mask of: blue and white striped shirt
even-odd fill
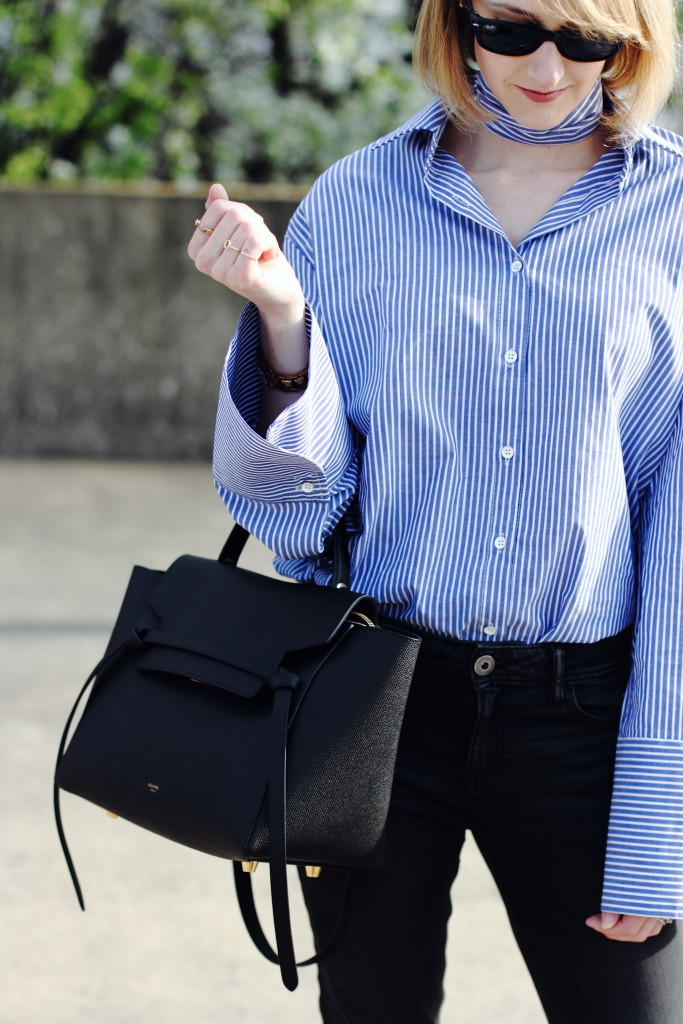
[[[315,185],[291,221],[285,248],[309,300],[310,384],[301,398],[279,415],[263,439],[253,431],[262,387],[253,367],[259,336],[257,311],[248,305],[229,353],[220,397],[215,454],[216,486],[234,516],[277,552],[276,566],[284,575],[326,581],[325,541],[356,493],[360,527],[351,540],[352,588],[376,596],[385,614],[432,632],[467,640],[592,642],[634,625],[634,663],[621,723],[602,908],[619,912],[683,918],[683,139],[652,127],[632,147],[608,150],[514,248],[462,167],[438,145],[446,115],[437,100],[397,131],[334,165]]]

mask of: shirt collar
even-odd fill
[[[441,99],[437,98],[406,122],[391,133],[379,139],[371,145],[370,149],[377,149],[389,143],[402,138],[411,134],[426,133],[432,136],[430,149],[433,150],[448,120],[448,114]]]
[[[407,136],[423,133],[431,135],[430,144],[427,149],[427,154],[430,159],[448,120],[448,112],[441,99],[437,98],[407,121],[392,132],[371,144],[370,149],[374,150]],[[639,143],[640,139],[623,149],[623,165],[621,177],[621,188],[627,178],[633,163],[634,152]],[[643,130],[641,138],[666,146],[666,141],[662,141],[662,133],[657,133],[648,126]],[[668,146],[673,150],[680,152],[680,147]]]
[[[441,98],[437,98],[395,130],[371,144],[370,149],[374,150],[407,136],[423,133],[431,136],[428,154],[431,156],[448,121],[448,112]],[[641,143],[646,142],[652,143],[679,156],[683,154],[683,147],[680,138],[667,131],[649,126],[645,126],[638,139],[623,149],[623,166],[620,184],[623,186],[632,168],[635,152]]]
[[[646,126],[638,140],[623,148],[617,147],[601,165],[600,176],[609,168],[612,172],[609,183],[603,178],[600,188],[596,191],[592,173],[584,184],[589,187],[582,201],[574,205],[579,197],[577,193],[584,190],[581,186],[571,197],[574,208],[572,218],[588,212],[597,205],[602,205],[620,193],[627,185],[632,173],[636,151],[645,143],[653,143],[681,154],[680,140],[676,139],[678,145],[674,145],[667,139],[662,139],[663,132]],[[448,121],[448,112],[441,98],[437,98],[392,132],[373,143],[370,148],[376,150],[396,141],[412,136],[426,136],[425,141],[424,159],[425,183],[428,187],[438,142]],[[445,187],[446,183],[437,181],[442,176],[438,175],[431,184],[436,191],[435,197],[451,205],[468,182],[450,182],[449,189],[441,196],[439,184]]]

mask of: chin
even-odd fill
[[[525,128],[542,131],[549,130],[556,127],[563,122],[572,110],[560,110],[556,109],[552,111],[546,108],[537,110],[529,111],[527,106],[525,109],[516,109],[512,106],[507,108],[509,113],[514,119],[519,124]]]

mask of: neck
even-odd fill
[[[480,71],[476,71],[472,80],[472,88],[477,102],[491,117],[485,124],[487,130],[497,136],[515,142],[536,146],[563,146],[588,139],[598,130],[603,116],[605,100],[601,79],[597,77],[592,88],[577,105],[560,123],[544,129],[532,128],[519,123],[503,105],[491,89]]]
[[[465,135],[449,124],[444,133],[442,144],[468,171],[481,172],[500,170],[519,175],[557,171],[561,172],[588,168],[598,161],[607,149],[603,133],[599,131],[589,138],[582,141],[561,146],[537,146],[516,142],[494,135],[483,126],[471,134]]]
[[[601,122],[604,101],[601,80],[597,80],[592,90],[576,108],[556,127],[544,131],[527,128],[516,122],[491,91],[480,71],[473,76],[474,95],[482,107],[492,116],[493,120],[483,123],[469,135],[461,134],[450,125],[444,134],[443,141],[445,146],[468,171],[486,171],[497,170],[519,175],[548,172],[568,172],[587,169],[600,159],[607,147]]]

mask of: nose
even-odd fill
[[[550,91],[557,86],[565,75],[564,59],[558,50],[554,42],[547,40],[539,48],[527,57],[527,71],[530,76],[539,86],[539,91]]]

